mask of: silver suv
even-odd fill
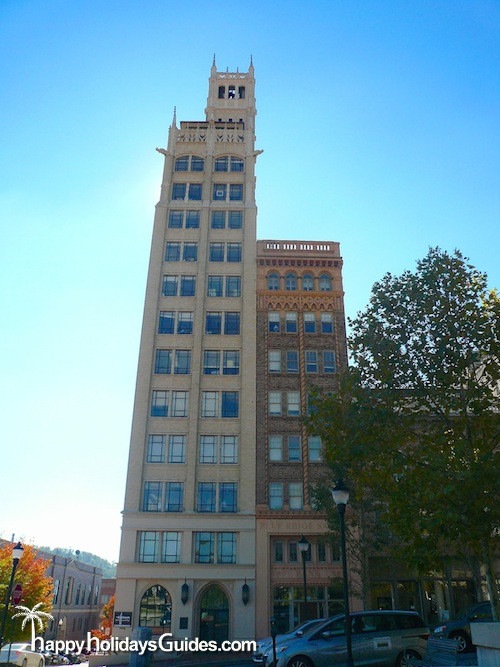
[[[427,639],[431,632],[416,612],[405,611],[376,611],[351,612],[350,617],[352,626],[352,648],[354,663],[357,667],[376,665],[378,667],[409,667],[414,659],[421,659],[425,656]],[[273,666],[273,653],[272,646],[263,659],[265,667],[332,667],[336,665],[346,665],[345,615],[341,614],[331,618],[304,637],[294,638],[276,647],[277,661]]]

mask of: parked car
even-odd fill
[[[352,633],[352,649],[354,664],[358,667],[375,664],[379,667],[410,667],[412,660],[424,658],[426,650],[426,642],[431,632],[416,612],[388,610],[354,612],[350,614]],[[338,664],[345,665],[347,653],[345,633],[345,614],[340,614],[333,617],[306,635],[281,644],[277,648],[277,662],[273,665],[273,648],[264,655],[263,664],[269,667],[333,667]]]
[[[45,660],[43,654],[31,650],[31,644],[27,643],[12,643],[3,646],[0,651],[0,663],[8,663],[22,667],[45,667]]]
[[[491,622],[493,618],[492,608],[490,602],[482,602],[468,607],[464,609],[457,614],[434,629],[434,635],[446,638],[452,638],[458,640],[458,652],[466,652],[474,649],[471,639],[471,633],[470,624],[477,622]]]
[[[290,640],[294,637],[302,637],[307,632],[312,631],[312,629],[325,621],[325,617],[320,619],[308,620],[285,633],[277,635],[276,640],[276,644],[282,643]],[[252,658],[255,663],[263,663],[263,656],[270,648],[272,651],[272,637],[266,637],[257,641],[256,649],[253,653]]]

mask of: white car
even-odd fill
[[[10,665],[16,665],[19,667],[45,667],[45,660],[43,654],[32,651],[30,643],[14,643],[10,644],[7,644],[0,649],[0,663],[10,663]]]

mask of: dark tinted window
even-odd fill
[[[395,616],[399,628],[405,629],[420,628],[425,627],[425,623],[423,621],[418,615],[414,614],[399,614]]]

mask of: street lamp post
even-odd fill
[[[14,547],[12,551],[12,569],[6,596],[4,608],[0,633],[0,649],[3,645],[5,628],[10,600],[12,593],[13,584],[16,571],[19,561],[23,554],[24,549],[19,541]]]
[[[308,620],[307,595],[307,589],[306,566],[306,556],[310,545],[307,539],[302,535],[298,543],[298,547],[302,557],[303,573],[303,584],[304,606],[304,618],[301,619],[301,621]]]
[[[353,667],[352,642],[352,633],[350,617],[349,600],[349,592],[346,551],[345,516],[346,505],[349,499],[349,490],[342,480],[339,480],[336,485],[332,490],[332,496],[338,510],[339,517],[341,548],[341,552],[343,575],[343,585],[345,616],[345,630],[347,650],[347,667]]]

